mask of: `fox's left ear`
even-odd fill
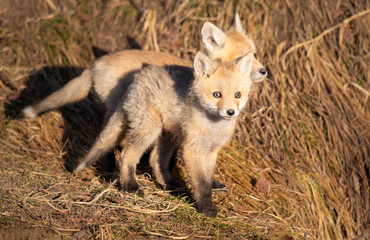
[[[207,77],[215,71],[215,66],[214,62],[209,59],[206,55],[201,52],[198,52],[195,57],[194,60],[194,71],[196,76],[199,77]]]
[[[240,18],[238,14],[239,13],[236,13],[234,19],[234,27],[236,31],[241,33],[244,34],[245,34],[245,31],[243,27],[242,26]]]
[[[244,76],[250,76],[250,74],[252,70],[253,57],[253,53],[251,52],[244,56],[237,59],[236,60],[237,67],[239,68],[240,73]]]
[[[220,29],[213,24],[209,22],[205,22],[202,28],[201,33],[202,37],[202,41],[206,49],[211,52],[214,50],[221,49],[224,47],[227,37],[225,33]]]

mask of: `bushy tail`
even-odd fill
[[[39,114],[47,111],[53,109],[72,103],[79,101],[87,96],[92,86],[92,72],[90,69],[86,69],[80,76],[75,78],[66,84],[64,87],[47,97],[39,103],[31,106],[28,106],[22,110],[23,115],[28,118],[36,118]]]
[[[113,148],[115,147],[121,135],[124,130],[125,126],[124,112],[121,110],[115,112],[109,119],[106,126],[100,134],[97,140],[83,161],[76,167],[75,171],[79,171],[91,165]]]

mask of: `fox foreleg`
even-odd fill
[[[213,218],[217,216],[217,209],[216,205],[212,201],[212,187],[214,178],[213,175],[213,170],[217,157],[217,151],[202,151],[196,150],[191,146],[187,147],[186,144],[183,149],[183,157],[189,176],[191,184],[193,188],[193,193],[197,209],[201,213],[209,217]]]

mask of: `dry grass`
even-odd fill
[[[369,70],[370,4],[366,1],[188,1],[81,1],[37,0],[22,1],[0,0],[0,227],[0,237],[22,236],[40,238],[93,238],[99,239],[147,237],[165,237],[177,239],[196,238],[301,239],[370,239],[369,163],[370,155],[370,97]],[[157,188],[146,174],[142,175],[140,182],[144,190],[144,197],[118,192],[113,182],[91,169],[73,176],[63,165],[82,157],[90,147],[100,127],[102,110],[93,97],[55,112],[47,113],[35,120],[20,119],[18,114],[21,107],[38,100],[62,86],[94,61],[94,55],[130,48],[139,48],[166,51],[190,60],[200,47],[200,29],[205,20],[210,20],[225,29],[230,25],[235,12],[239,13],[248,32],[255,41],[260,59],[269,69],[269,79],[256,86],[251,102],[241,123],[236,136],[220,154],[216,177],[228,184],[229,194],[217,194],[214,199],[221,211],[220,217],[214,220],[205,218],[196,213],[186,197],[175,197]]]

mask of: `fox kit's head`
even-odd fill
[[[202,36],[202,40],[207,51],[211,59],[217,59],[223,62],[230,62],[235,60],[245,55],[250,52],[254,53],[253,54],[253,59],[252,70],[250,74],[251,79],[255,82],[261,82],[267,74],[267,70],[257,59],[256,48],[252,40],[247,37],[243,28],[238,14],[236,14],[234,22],[234,30],[225,33],[220,29],[208,21],[204,24],[201,32]]]
[[[231,120],[236,118],[247,102],[249,93],[253,82],[250,76],[253,60],[253,53],[251,52],[230,62],[222,62],[210,59],[205,55],[200,52],[198,52],[194,59],[194,72],[196,77],[193,84],[192,93],[195,101],[197,101],[202,110],[212,117],[220,119]]]

